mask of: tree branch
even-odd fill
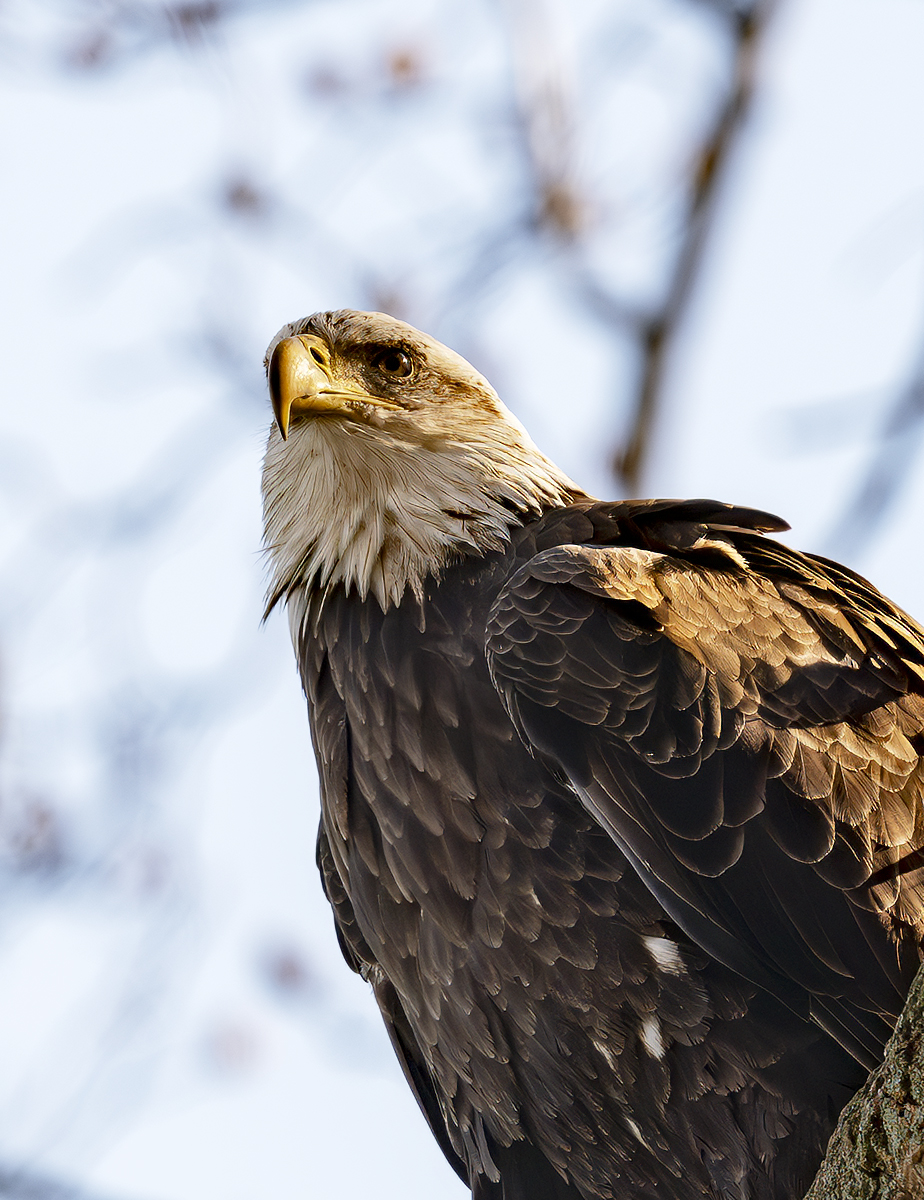
[[[882,523],[910,476],[917,461],[924,432],[924,343],[907,380],[887,413],[874,450],[860,483],[830,537],[827,552],[836,557],[855,555],[866,546]]]
[[[924,1193],[924,966],[914,981],[898,1024],[886,1048],[883,1064],[872,1073],[865,1085],[843,1112],[819,1172],[805,1200],[920,1200]]]
[[[100,1200],[82,1190],[41,1175],[34,1174],[29,1171],[6,1167],[0,1167],[0,1200]]]
[[[636,492],[649,450],[657,410],[662,393],[666,361],[681,320],[686,312],[698,274],[715,210],[724,171],[745,124],[755,89],[757,57],[762,38],[778,0],[757,0],[747,11],[728,14],[733,29],[734,57],[731,83],[726,97],[695,158],[686,221],[670,284],[662,307],[645,324],[641,333],[643,362],[633,418],[626,444],[614,457],[614,469],[630,493]]]

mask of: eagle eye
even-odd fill
[[[375,355],[371,364],[381,373],[391,378],[407,379],[413,372],[414,367],[411,357],[404,351],[397,348],[387,348]]]

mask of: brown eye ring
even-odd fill
[[[411,358],[405,351],[395,347],[390,347],[376,354],[372,361],[372,365],[381,373],[393,379],[408,379],[412,374],[415,367]]]

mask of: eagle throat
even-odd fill
[[[384,611],[400,602],[408,590],[421,598],[427,577],[439,577],[446,565],[466,555],[479,556],[508,544],[511,529],[553,507],[566,505],[586,495],[539,451],[508,413],[489,421],[468,423],[462,437],[433,438],[409,419],[381,424],[326,418],[307,419],[294,426],[286,443],[274,429],[268,443],[263,476],[266,546],[272,573],[266,612],[298,589],[326,591],[340,584],[363,599],[374,597]]]

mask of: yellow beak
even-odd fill
[[[396,410],[400,407],[355,387],[338,387],[331,375],[330,352],[324,340],[314,335],[298,335],[284,339],[275,347],[270,362],[268,376],[270,393],[276,421],[283,439],[287,438],[292,415],[335,413],[346,414],[355,413],[358,406],[370,405]]]

